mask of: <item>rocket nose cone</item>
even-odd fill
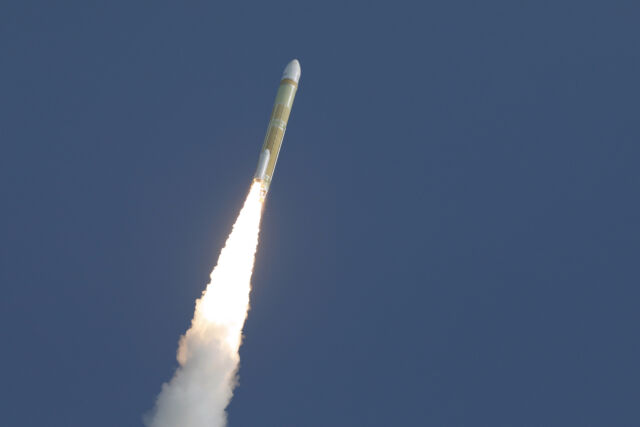
[[[287,65],[285,69],[283,74],[282,79],[289,79],[294,81],[298,83],[301,73],[300,63],[296,58]]]

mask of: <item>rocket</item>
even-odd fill
[[[261,194],[262,198],[266,197],[274,172],[277,160],[281,147],[294,99],[296,93],[301,72],[299,61],[294,59],[285,67],[276,96],[267,131],[260,154],[256,171],[253,180],[261,183]]]

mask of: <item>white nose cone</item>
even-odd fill
[[[298,84],[301,73],[301,69],[299,61],[296,58],[287,65],[285,69],[283,74],[282,79],[288,79],[292,80]]]

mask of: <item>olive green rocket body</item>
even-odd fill
[[[262,195],[265,197],[272,179],[286,129],[287,124],[297,89],[301,71],[299,63],[296,59],[289,63],[285,69],[277,92],[275,101],[265,138],[260,155],[258,164],[254,178],[254,180],[262,183]]]

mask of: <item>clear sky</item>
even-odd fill
[[[622,1],[243,2],[3,1],[0,5],[0,286],[0,359],[3,369],[0,390],[1,426],[95,427],[136,426],[174,370],[178,337],[188,328],[194,306],[249,188],[282,69],[290,59],[299,58],[303,74],[267,203],[253,283],[252,303],[241,351],[240,384],[229,408],[230,426],[639,426],[640,174],[640,34],[638,1]]]

